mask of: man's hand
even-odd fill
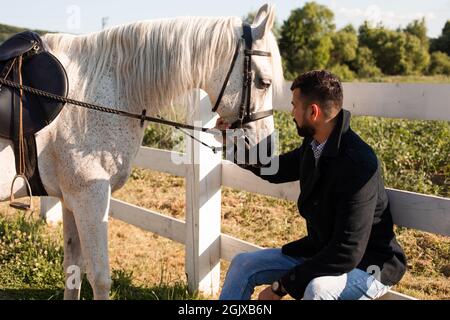
[[[259,294],[258,299],[259,300],[281,300],[282,298],[273,292],[270,286],[269,286],[266,288]]]
[[[230,126],[231,125],[226,122],[225,121],[224,119],[219,117],[216,122],[215,128],[222,131],[229,129]]]
[[[216,122],[216,124],[214,128],[215,129],[222,131],[222,134],[216,135],[214,135],[215,139],[219,142],[223,144],[225,146],[227,143],[224,136],[223,131],[226,131],[231,126],[222,118],[218,118]]]

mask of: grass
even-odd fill
[[[393,83],[450,83],[450,76],[442,75],[427,76],[421,75],[414,76],[387,76],[368,78],[354,80],[357,82],[372,82]]]
[[[203,299],[207,297],[188,294],[184,269],[184,247],[169,240],[144,231],[111,218],[109,235],[110,241],[110,257],[114,283],[111,295],[112,299]],[[224,188],[222,196],[222,231],[229,234],[265,247],[277,247],[306,233],[305,224],[296,211],[295,203],[291,202]],[[30,256],[24,261],[33,261],[40,249],[57,252],[56,259],[45,259],[41,271],[45,277],[35,275],[26,263],[8,273],[4,273],[6,267],[12,264],[1,264],[0,268],[5,276],[0,279],[0,299],[61,299],[63,293],[61,242],[61,227],[52,228],[36,220],[25,220],[19,216],[15,216],[16,212],[3,205],[0,212],[10,212],[2,217],[2,230],[8,230],[9,238],[13,238],[17,229],[22,230],[35,230],[33,249],[31,245],[22,246],[21,256]],[[407,253],[409,270],[403,280],[393,289],[423,299],[450,299],[450,238],[398,227],[396,231],[400,243]],[[184,179],[152,171],[136,169],[134,174],[125,187],[114,194],[116,198],[184,220]],[[92,294],[88,284],[84,281],[82,299],[90,299]],[[222,260],[221,274],[222,282],[229,264]],[[7,246],[7,251],[16,254],[18,249]],[[32,276],[27,278],[21,274],[27,274]],[[14,283],[7,282],[14,278]]]
[[[47,226],[44,222],[36,217],[28,217],[14,210],[8,209],[2,204],[0,220],[0,300],[18,299],[23,300],[35,300],[62,299],[64,288],[62,233],[61,225],[54,227]],[[197,299],[202,296],[189,293],[185,281],[170,278],[166,273],[164,259],[154,263],[159,263],[159,270],[153,268],[151,272],[158,270],[151,282],[141,281],[135,274],[135,268],[124,269],[114,261],[114,248],[114,240],[111,247],[113,251],[111,299],[122,300],[176,300]],[[82,285],[81,299],[92,299],[93,295],[85,276]],[[124,226],[117,226],[114,220],[111,224],[111,232],[117,231],[115,238],[120,238],[120,229]],[[123,255],[117,259],[123,260]]]
[[[353,117],[352,128],[373,147],[382,164],[386,186],[421,193],[450,198],[450,123],[443,121],[413,121],[367,117]],[[62,242],[61,227],[52,228],[37,220],[35,216],[31,219],[19,215],[4,204],[0,204],[0,299],[62,299],[64,281],[62,270]],[[188,293],[184,268],[184,246],[111,218],[109,233],[109,249],[113,280],[113,286],[111,295],[113,299],[202,299],[206,297]],[[222,198],[222,232],[265,247],[278,247],[287,242],[297,239],[306,234],[305,222],[299,216],[295,203],[235,190],[223,187]],[[408,258],[408,272],[394,290],[422,299],[450,299],[450,238],[404,228],[396,228],[396,234]],[[184,220],[184,179],[157,172],[135,169],[127,184],[114,194],[116,198]],[[279,131],[281,153],[298,146],[301,142],[296,133],[292,118],[286,113],[276,112],[276,127]],[[148,145],[169,149],[174,146],[169,128],[160,132],[160,128],[149,127],[144,142]],[[383,82],[450,82],[449,78],[431,77],[390,77]],[[92,293],[86,280],[83,285],[82,299],[92,299]],[[221,261],[221,277],[223,282],[229,262]]]
[[[299,217],[295,203],[245,192],[224,188],[222,194],[222,232],[265,247],[278,247],[285,243],[296,239],[306,234],[306,227],[303,219]],[[397,237],[408,257],[408,272],[399,285],[395,286],[394,290],[422,299],[450,299],[450,238],[446,237],[404,228],[396,228]],[[183,179],[147,170],[138,170],[140,178],[129,182],[124,188],[115,194],[116,197],[125,201],[132,201],[137,205],[146,207],[180,219],[184,218],[183,208],[166,205],[176,199],[184,201]],[[223,261],[222,270],[222,279],[228,265]],[[130,194],[136,190],[138,185],[141,191],[130,198]],[[162,201],[155,206],[153,198],[158,198]],[[166,190],[162,193],[158,192],[161,188]],[[177,187],[169,187],[174,183]]]

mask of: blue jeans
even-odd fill
[[[266,249],[248,253],[238,254],[233,260],[228,271],[219,300],[249,300],[254,291],[255,287],[261,285],[269,285],[280,278],[296,266],[303,263],[303,259],[290,257],[281,253],[281,249]],[[380,282],[373,276],[357,268],[350,272],[339,276],[326,276],[313,279],[308,285],[305,291],[303,300],[368,300],[375,299],[385,294],[391,288]]]

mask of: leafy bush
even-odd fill
[[[431,61],[429,66],[428,73],[432,75],[442,74],[446,75],[450,75],[450,57],[446,54],[442,52],[438,51],[432,53],[431,57]]]
[[[367,143],[373,147],[383,165],[385,182],[388,186],[400,189],[428,194],[439,195],[446,197],[450,197],[450,162],[449,158],[450,150],[450,123],[445,121],[417,121],[379,118],[371,117],[354,117],[353,122],[353,128]]]
[[[331,67],[330,70],[333,74],[337,75],[341,81],[351,81],[355,79],[355,74],[347,65],[343,64],[339,64]]]
[[[352,25],[348,25],[342,29],[337,32],[333,34],[332,39],[333,47],[331,51],[331,55],[330,64],[333,65],[337,64],[348,63],[356,58],[357,51],[358,45],[358,37],[356,31]]]
[[[371,50],[366,46],[362,46],[357,49],[356,59],[351,62],[352,69],[355,70],[359,78],[363,78],[378,77],[382,75],[381,70],[376,66],[376,62],[374,58]]]
[[[274,114],[275,125],[275,129],[277,130],[279,142],[279,154],[284,153],[298,147],[301,143],[302,139],[297,135],[296,126],[292,116],[287,112],[275,111]]]
[[[376,61],[376,65],[381,69],[384,74],[393,75],[404,75],[421,73],[428,66],[429,60],[428,46],[422,45],[421,40],[413,34],[406,32],[389,30],[382,26],[375,28],[371,27],[367,22],[359,27],[359,42],[360,46],[366,46],[371,50]]]
[[[144,146],[156,148],[161,149],[172,150],[177,149],[175,150],[182,151],[178,148],[183,148],[183,143],[184,137],[182,133],[175,128],[163,125],[155,124],[150,124],[145,131],[143,142]]]

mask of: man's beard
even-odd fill
[[[295,119],[293,119],[296,125],[298,135],[301,137],[305,137],[314,136],[315,132],[316,132],[315,128],[305,124],[300,127],[300,125],[299,127]]]

